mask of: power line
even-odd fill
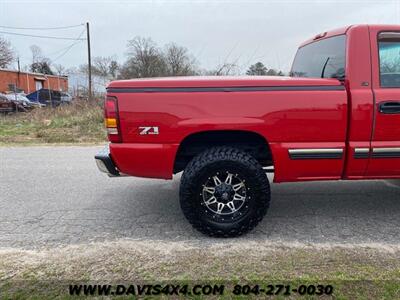
[[[54,59],[50,61],[54,62],[61,58],[62,57],[74,46],[81,42],[82,41],[79,41],[75,42],[68,47],[67,47],[65,51]]]
[[[39,38],[56,39],[61,40],[77,40],[76,38],[66,37],[58,37],[52,36],[34,35],[26,34],[11,32],[0,31],[0,33],[5,34],[15,35],[20,36],[34,37]],[[79,39],[82,40],[86,40],[83,38]]]
[[[46,53],[47,56],[51,57],[57,55],[65,50],[70,47],[71,44],[68,45],[57,50],[49,53]],[[80,42],[82,41],[79,41],[76,43]],[[74,41],[73,43],[75,43]]]
[[[61,54],[54,59],[53,62],[56,61],[62,57],[74,46],[82,41],[84,39],[80,39],[83,34],[86,30],[87,29],[84,29],[75,40],[75,42],[71,44],[71,45],[64,49],[67,49]]]
[[[64,47],[52,52],[48,53],[47,56],[51,56],[50,57],[54,55],[54,56],[59,54],[60,53],[64,51],[70,47],[71,47],[71,44],[67,45],[69,46]],[[78,36],[76,39],[77,41],[72,43],[73,45],[77,44],[83,40],[77,40],[81,37],[85,31],[85,28]]]
[[[48,53],[46,53],[46,57],[47,56],[51,57],[57,55],[65,50],[71,46],[71,44],[68,44],[70,45],[61,48],[55,51]],[[77,44],[83,41],[77,41],[72,43],[73,44]]]
[[[0,28],[12,29],[19,30],[54,30],[63,29],[74,28],[82,26],[84,26],[84,24],[80,24],[78,25],[74,25],[58,27],[20,27],[4,26],[0,25]]]

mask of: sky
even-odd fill
[[[262,61],[267,67],[288,71],[298,46],[301,42],[322,32],[347,25],[364,23],[379,24],[400,24],[400,0],[362,1],[284,1],[233,1],[204,1],[141,1],[137,0],[123,1],[82,1],[71,0],[67,1],[47,0],[38,1],[0,0],[0,36],[9,40],[18,54],[22,66],[31,63],[30,46],[34,44],[41,47],[45,56],[49,57],[54,63],[69,67],[78,66],[87,62],[87,45],[85,41],[46,39],[6,34],[4,32],[74,38],[87,36],[83,25],[67,29],[37,30],[3,28],[7,27],[40,28],[58,27],[83,24],[89,21],[91,40],[92,56],[115,56],[120,63],[126,59],[126,42],[136,36],[150,37],[160,46],[170,42],[187,47],[202,69],[211,69],[226,62],[235,62],[242,71],[255,62]]]

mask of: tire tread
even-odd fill
[[[191,160],[185,169],[181,179],[180,196],[180,202],[182,211],[187,219],[195,229],[211,237],[223,237],[227,238],[240,236],[252,230],[264,217],[269,207],[270,199],[270,189],[267,177],[262,167],[257,160],[248,153],[232,147],[215,147],[205,151]],[[235,162],[243,165],[250,169],[254,176],[253,180],[257,183],[257,192],[259,195],[257,202],[257,211],[244,221],[229,229],[224,230],[210,226],[199,219],[192,203],[193,192],[195,188],[194,182],[201,169],[202,169],[211,163],[223,161]]]

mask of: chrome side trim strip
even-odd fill
[[[386,147],[384,148],[373,148],[372,158],[400,158],[400,147]]]
[[[369,154],[370,150],[369,148],[355,148],[354,151],[354,158],[356,159],[360,159],[369,158]]]
[[[318,149],[289,149],[288,151],[291,159],[341,159],[343,155],[343,149],[333,148],[322,148]],[[387,147],[383,148],[372,148],[372,158],[400,158],[400,147]],[[355,159],[365,159],[370,157],[370,148],[355,148],[353,154]]]
[[[290,149],[288,150],[290,158],[293,159],[341,159],[343,154],[343,149],[335,148],[321,148],[319,149]]]
[[[400,147],[391,147],[389,148],[373,148],[373,152],[375,153],[390,152],[400,152]]]

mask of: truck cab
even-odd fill
[[[297,53],[291,72],[292,76],[331,78],[338,78],[346,88],[348,117],[346,121],[345,155],[343,159],[342,179],[398,178],[400,173],[400,54],[400,26],[386,25],[356,25],[320,34],[301,45]]]

